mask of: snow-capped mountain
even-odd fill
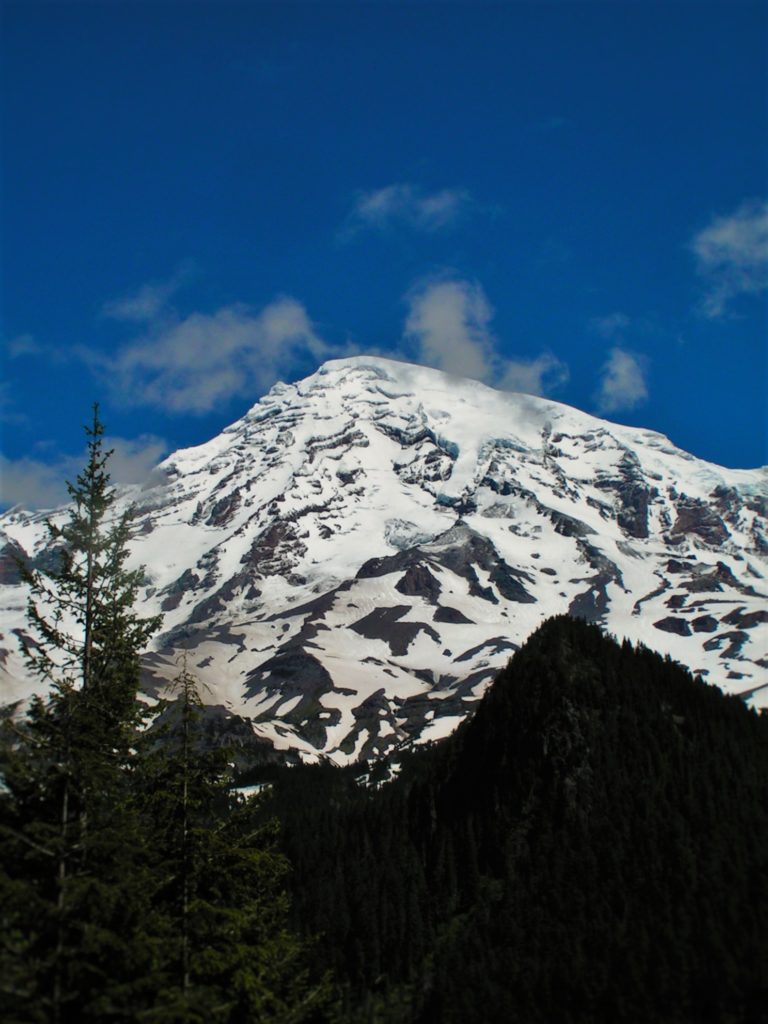
[[[435,739],[452,730],[482,694],[494,673],[546,616],[567,612],[601,622],[611,632],[669,654],[720,687],[758,703],[768,703],[768,605],[768,470],[728,470],[693,458],[658,433],[616,425],[547,399],[507,393],[415,365],[363,356],[328,362],[309,378],[292,385],[278,384],[243,417],[211,442],[170,456],[144,488],[126,488],[119,501],[137,505],[134,561],[147,565],[146,610],[164,612],[164,628],[145,660],[148,689],[175,675],[180,650],[209,691],[209,700],[252,722],[256,733],[309,756],[324,753],[339,761],[378,756],[408,738]],[[0,561],[1,700],[12,701],[30,692],[12,632],[24,628],[24,592],[14,573],[13,553],[44,560],[44,515],[13,510],[0,518],[3,534]]]

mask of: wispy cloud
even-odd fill
[[[528,360],[506,358],[500,353],[498,341],[491,328],[493,310],[479,283],[452,278],[427,280],[411,291],[407,297],[409,310],[405,325],[405,343],[420,362],[457,375],[470,377],[507,389],[539,394],[548,392],[568,380],[568,368],[551,353],[543,353],[534,359]]]
[[[0,454],[0,491],[3,507],[21,506],[27,509],[38,508],[51,508],[64,502],[67,496],[63,478],[57,467],[28,457],[12,460]]]
[[[359,193],[344,230],[343,235],[350,237],[365,229],[385,230],[400,226],[430,233],[452,225],[468,210],[472,203],[471,195],[466,189],[455,187],[429,192],[415,185],[404,183],[396,183],[376,190]]]
[[[153,434],[144,434],[132,439],[106,436],[105,447],[113,452],[108,464],[113,483],[126,485],[144,482],[158,463],[169,452],[169,446],[165,440]],[[83,457],[77,462],[78,470],[84,463]]]
[[[643,356],[615,346],[610,352],[602,368],[600,385],[597,397],[598,412],[609,413],[632,409],[647,399],[648,393],[646,378],[646,361]]]
[[[754,295],[768,289],[768,200],[751,200],[744,203],[731,214],[716,217],[692,239],[690,247],[695,257],[698,272],[706,282],[706,290],[701,309],[705,317],[716,318],[725,315],[732,300],[743,295]]]
[[[570,375],[567,365],[551,353],[545,352],[534,359],[528,360],[509,359],[504,361],[504,371],[499,385],[502,389],[523,392],[535,395],[548,395],[568,382]]]
[[[67,501],[66,481],[75,479],[85,463],[88,454],[84,451],[78,456],[67,456],[47,461],[30,457],[10,459],[0,455],[1,504],[5,507],[20,505],[26,509],[55,507]],[[133,439],[105,437],[105,448],[114,450],[108,465],[113,484],[144,483],[158,462],[168,451],[167,442],[153,435],[144,435]]]
[[[161,319],[148,325],[146,331],[110,356],[86,348],[80,353],[111,389],[115,398],[125,404],[152,406],[173,414],[205,414],[236,396],[253,399],[282,374],[308,358],[316,362],[333,353],[316,333],[303,305],[291,297],[280,297],[258,312],[245,305],[226,306],[212,313],[193,313],[184,317],[166,310]]]
[[[601,337],[609,339],[623,335],[630,325],[630,319],[626,314],[619,312],[615,312],[604,316],[594,317],[589,323],[589,327],[593,332]]]
[[[15,359],[31,356],[37,356],[43,354],[45,350],[30,333],[25,333],[14,338],[9,341],[6,348],[8,358]]]
[[[166,308],[171,298],[188,280],[192,272],[192,264],[187,261],[166,281],[158,281],[144,284],[136,291],[105,303],[102,308],[102,314],[112,319],[125,322],[146,323],[154,321]]]

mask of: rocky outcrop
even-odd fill
[[[13,586],[21,582],[20,566],[28,563],[29,557],[21,545],[12,540],[7,540],[0,548],[0,584]]]
[[[719,624],[718,619],[711,615],[702,615],[692,620],[691,625],[695,632],[701,632],[712,633],[718,628]]]
[[[241,559],[241,564],[246,566],[250,576],[265,578],[272,575],[280,575],[294,585],[300,585],[302,577],[292,571],[306,553],[307,549],[294,522],[290,521],[276,521],[254,541],[249,550]]]
[[[497,603],[498,599],[490,587],[481,585],[476,570],[480,569],[488,574],[489,582],[504,599],[519,603],[534,603],[536,599],[526,588],[523,581],[533,582],[532,575],[519,569],[514,569],[501,557],[491,541],[471,529],[460,519],[453,527],[424,546],[422,550],[442,566],[470,582],[470,594]]]
[[[653,623],[655,628],[662,631],[676,634],[682,636],[691,636],[691,629],[687,620],[679,617],[670,616]]]
[[[722,519],[713,508],[705,504],[702,500],[692,499],[682,495],[677,504],[677,515],[669,534],[670,542],[675,543],[687,536],[695,536],[712,547],[717,547],[723,544],[730,536],[728,529]]]
[[[191,569],[186,569],[176,581],[165,590],[165,595],[161,603],[161,610],[164,612],[170,611],[178,607],[184,595],[195,591],[199,586],[201,581],[200,576]]]
[[[599,477],[596,481],[598,488],[612,493],[615,502],[617,523],[626,534],[634,538],[643,539],[649,537],[648,511],[651,498],[654,493],[647,483],[637,456],[629,450],[625,450],[616,466],[617,475],[613,476],[608,475]]]
[[[435,603],[440,594],[441,588],[439,582],[424,564],[414,563],[407,570],[395,586],[396,590],[406,596],[421,596],[431,603]]]
[[[433,619],[434,622],[457,624],[472,624],[472,620],[468,619],[464,614],[457,609],[447,606],[439,606],[435,612]]]
[[[725,624],[736,626],[739,630],[752,629],[763,624],[768,623],[768,610],[761,609],[747,613],[744,608],[738,608],[723,617],[721,621]]]
[[[724,659],[730,659],[738,657],[744,644],[748,640],[749,635],[746,631],[740,630],[730,630],[719,634],[704,643],[704,649],[708,651],[716,650],[719,651],[719,656]]]
[[[410,621],[399,621],[410,610],[410,606],[401,606],[378,608],[361,619],[351,624],[350,628],[368,639],[381,640],[388,644],[392,655],[397,656],[405,655],[410,645],[419,633],[423,631],[434,639],[439,641],[439,635],[432,627],[425,623]]]

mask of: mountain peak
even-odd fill
[[[768,669],[764,657],[768,490],[765,472],[728,470],[697,460],[654,431],[623,427],[545,398],[504,392],[432,369],[372,355],[329,361],[302,382],[275,385],[246,415],[206,444],[177,452],[164,461],[156,485],[124,496],[139,505],[134,560],[147,566],[146,610],[165,613],[165,631],[146,658],[146,685],[155,690],[174,674],[176,653],[182,648],[217,703],[242,716],[278,745],[341,760],[378,756],[400,742],[444,736],[467,714],[509,655],[548,615],[566,613],[598,622],[616,635],[662,650],[724,688],[759,702],[768,692]],[[22,585],[8,576],[0,597],[6,700],[29,691],[10,633],[24,628]],[[0,518],[7,544],[44,561],[44,529],[38,518],[17,512]]]

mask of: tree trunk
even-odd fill
[[[66,905],[67,865],[67,850],[69,815],[69,777],[65,776],[61,810],[60,831],[61,845],[58,857],[57,884],[57,935],[54,962],[53,995],[53,1024],[60,1024],[61,1018],[63,987],[63,957],[65,945],[65,934],[64,921]]]

